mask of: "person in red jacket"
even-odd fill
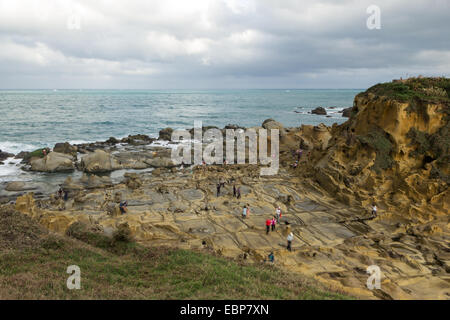
[[[271,219],[267,219],[266,222],[266,234],[269,234],[271,225],[272,224],[272,220]]]

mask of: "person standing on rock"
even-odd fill
[[[68,199],[68,191],[66,190],[63,191],[64,195],[64,201],[67,201]]]
[[[270,252],[270,254],[268,256],[270,262],[273,263],[274,261],[274,256],[273,252]]]
[[[237,192],[236,187],[237,186],[233,185],[233,197],[236,197],[237,196]]]
[[[281,209],[279,205],[276,210],[276,217],[277,223],[279,223],[281,218]]]
[[[271,220],[271,230],[272,232],[275,231],[276,221],[276,219],[274,215]]]
[[[57,195],[58,199],[62,199],[63,197],[63,191],[61,187],[60,187],[57,193]]]
[[[266,235],[268,235],[270,231],[270,228],[272,224],[272,220],[271,219],[267,219],[266,222]]]
[[[291,244],[292,246],[292,242],[294,238],[292,231],[288,236],[287,239],[287,250],[292,251]]]
[[[251,215],[250,214],[250,206],[251,205],[247,204],[247,216]]]
[[[372,215],[373,217],[377,217],[377,208],[375,204],[373,204],[372,207]]]
[[[127,201],[123,201],[125,202],[121,202],[119,205],[119,209],[120,207],[121,214],[125,214],[127,211],[127,205],[128,205]]]
[[[241,194],[240,187],[238,187],[237,190],[237,199],[240,199],[241,198]]]
[[[219,182],[217,185],[217,197],[221,196],[220,195],[221,184]]]
[[[247,215],[247,208],[244,204],[244,206],[242,214],[243,219],[245,219]]]

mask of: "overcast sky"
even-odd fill
[[[0,0],[0,88],[110,88],[133,89],[284,88],[365,88],[374,84],[409,75],[429,75],[450,76],[450,0],[260,0],[149,0],[143,1],[115,0]],[[381,29],[368,29],[366,22],[370,15],[366,10],[371,5],[377,5],[381,11]]]

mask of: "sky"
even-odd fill
[[[0,0],[0,89],[194,89],[289,88],[366,88],[377,83],[412,76],[450,76],[450,0],[188,0],[125,0]]]

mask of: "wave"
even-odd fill
[[[0,142],[0,149],[4,152],[12,153],[16,154],[22,151],[31,151],[35,150],[39,148],[39,146],[17,142],[6,141],[4,142]]]

